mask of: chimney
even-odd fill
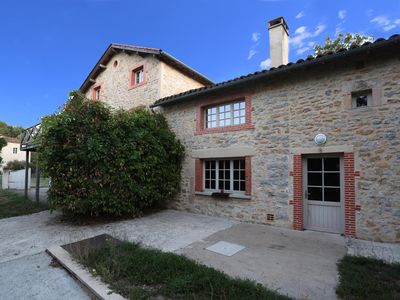
[[[277,67],[281,65],[284,65],[288,63],[288,57],[289,53],[288,43],[289,35],[288,31],[289,29],[283,17],[279,17],[268,22],[269,37],[270,55],[270,67]]]

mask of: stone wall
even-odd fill
[[[357,209],[356,214],[356,234],[358,238],[392,242],[400,242],[400,113],[400,61],[396,59],[365,61],[365,66],[361,69],[350,62],[332,67],[324,66],[312,72],[308,71],[287,77],[278,78],[263,85],[254,86],[245,91],[236,91],[251,93],[252,121],[254,128],[237,131],[196,135],[196,105],[203,105],[213,99],[206,97],[170,106],[163,107],[163,111],[173,129],[186,147],[187,152],[184,164],[182,186],[174,206],[179,209],[211,215],[232,217],[239,220],[293,228],[293,180],[290,174],[293,164],[293,154],[302,149],[315,149],[314,136],[318,133],[325,133],[328,138],[325,149],[352,149],[355,156],[355,170],[360,172],[360,176],[356,177],[355,196]],[[194,195],[194,159],[191,151],[212,148],[230,148],[234,147],[251,147],[255,150],[252,159],[252,191],[251,200],[239,199],[219,201],[207,196]],[[366,88],[373,88],[374,107],[351,109],[351,92]],[[274,221],[267,221],[267,214],[274,214]]]
[[[185,91],[202,86],[203,85],[154,57],[149,55],[144,57],[136,54],[118,53],[108,63],[106,69],[97,76],[96,82],[85,94],[87,98],[92,98],[92,94],[93,88],[99,84],[101,85],[101,93],[100,100],[116,108],[129,109],[140,106],[148,106],[154,103],[158,99],[167,96]],[[129,87],[130,79],[131,67],[144,65],[146,83],[130,89]]]

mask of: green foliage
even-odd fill
[[[196,262],[183,256],[153,249],[144,248],[137,244],[125,242],[107,245],[89,250],[77,257],[81,263],[101,276],[103,280],[111,285],[111,287],[129,299],[221,299],[239,300],[266,299],[287,300],[291,299],[252,281],[232,278],[224,273]]]
[[[340,297],[340,299],[396,299],[400,299],[400,264],[388,264],[381,260],[371,258],[348,256],[346,256],[338,262],[339,282],[336,292]]]
[[[373,41],[373,36],[365,36],[357,33],[355,34],[350,33],[342,34],[344,33],[339,33],[336,39],[332,39],[328,37],[325,40],[325,44],[321,46],[322,45],[314,45],[314,54],[315,56],[324,54],[331,51],[335,52],[342,48],[349,49],[353,45],[357,45],[359,46],[367,42]]]
[[[3,121],[0,121],[0,135],[2,135],[10,137],[15,137],[13,138],[19,137],[19,135],[23,132],[24,128],[20,126],[15,126],[9,125]]]
[[[15,160],[7,162],[7,163],[4,167],[5,170],[9,170],[14,171],[25,169],[25,161],[24,161]],[[31,168],[31,163],[30,166]]]
[[[92,215],[133,216],[140,215],[146,208],[163,206],[172,198],[179,188],[182,159],[184,155],[184,149],[173,133],[162,115],[145,110],[127,111],[113,111],[103,103],[87,99],[78,92],[72,92],[63,110],[53,115],[44,118],[39,138],[41,146],[39,155],[44,172],[51,178],[51,185],[47,196],[52,208],[60,208],[73,215]]]
[[[6,140],[5,139],[0,137],[0,155],[1,153],[2,148],[6,146],[7,144]],[[0,157],[0,167],[2,163],[2,159],[3,160],[1,156]]]

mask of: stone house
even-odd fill
[[[20,150],[20,140],[16,138],[13,138],[5,136],[0,136],[0,137],[5,139],[7,143],[7,145],[1,149],[1,153],[0,156],[1,156],[3,160],[1,165],[0,166],[0,171],[2,171],[4,166],[10,161],[16,160],[21,161],[25,161],[26,157],[24,152]]]
[[[147,105],[158,98],[150,107],[163,113],[170,125],[186,148],[181,188],[173,206],[178,209],[209,215],[230,217],[243,221],[275,225],[302,230],[307,229],[338,233],[363,239],[391,242],[400,241],[400,57],[400,35],[317,57],[311,57],[288,64],[288,27],[282,17],[269,22],[271,69],[215,84],[196,72],[191,73],[186,69],[175,68],[162,60],[159,54],[143,54],[136,48],[129,56],[124,48],[115,52],[109,49],[111,58],[99,62],[80,89],[97,100],[96,87],[101,86],[100,99],[115,106],[128,109],[140,105]],[[133,93],[129,88],[131,72],[140,60],[146,60],[147,83],[142,85]],[[171,82],[168,90],[163,83],[168,67],[174,68],[174,73],[179,79]],[[115,61],[121,66],[122,74],[114,70]],[[110,103],[111,99],[120,102]]]

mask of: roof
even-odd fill
[[[7,137],[7,136],[0,135],[0,138],[4,138],[2,139],[6,140],[7,143],[15,143],[20,144],[20,139],[11,137]]]
[[[387,39],[380,38],[371,43],[372,42],[367,42],[360,46],[354,45],[347,50],[345,49],[341,49],[335,52],[331,52],[315,57],[310,55],[305,59],[298,59],[295,63],[289,62],[288,64],[266,70],[255,72],[215,84],[190,90],[177,94],[159,99],[151,107],[163,106],[178,103],[182,101],[202,95],[208,95],[212,93],[234,87],[239,87],[253,82],[259,82],[271,79],[278,75],[284,74],[289,74],[293,75],[297,72],[313,66],[322,65],[332,62],[336,62],[346,57],[357,58],[362,54],[367,53],[371,53],[376,50],[384,48],[396,47],[400,47],[400,35],[396,34]]]
[[[127,45],[123,44],[110,44],[99,60],[96,64],[83,83],[80,88],[81,92],[86,92],[90,86],[94,83],[94,79],[105,69],[105,65],[109,62],[114,55],[119,52],[136,53],[140,55],[153,55],[160,60],[177,69],[186,75],[205,85],[210,85],[214,84],[211,80],[174,57],[161,49]]]

